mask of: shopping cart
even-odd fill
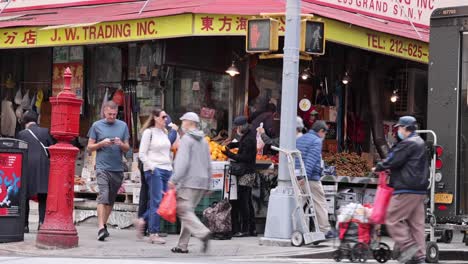
[[[295,196],[296,206],[292,214],[293,228],[294,232],[292,234],[291,241],[292,245],[298,247],[306,244],[312,244],[316,245],[326,240],[324,233],[318,229],[318,222],[313,203],[312,193],[308,181],[306,171],[300,151],[296,150],[291,151],[278,148],[279,147],[272,146],[271,148],[286,155],[288,162],[288,168]],[[310,219],[313,223],[314,231],[311,231],[310,226]],[[300,168],[296,169],[296,160],[299,160]]]

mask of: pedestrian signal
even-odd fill
[[[300,51],[312,55],[323,55],[325,52],[325,26],[324,22],[305,20],[301,20],[301,44]]]
[[[246,40],[246,51],[249,53],[258,53],[273,52],[278,50],[278,29],[279,25],[278,21],[270,18],[263,18],[261,19],[249,19],[248,22]]]

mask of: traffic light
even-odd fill
[[[301,44],[300,51],[312,55],[323,55],[325,52],[325,23],[318,21],[313,21],[305,19],[301,21]]]
[[[246,41],[246,51],[249,53],[260,53],[273,52],[278,50],[278,33],[279,21],[269,18],[262,18],[260,19],[249,19],[248,21]]]

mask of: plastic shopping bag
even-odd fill
[[[171,223],[175,223],[176,221],[176,208],[177,204],[176,199],[176,191],[175,189],[171,189],[167,191],[163,197],[158,210],[157,211],[157,212],[162,218]]]
[[[390,187],[386,184],[387,175],[384,171],[379,174],[379,184],[377,189],[371,216],[370,221],[375,224],[385,224],[385,220],[387,211],[394,189]]]

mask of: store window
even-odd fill
[[[463,35],[462,53],[461,76],[461,81],[460,88],[461,86],[460,104],[460,118],[459,145],[459,149],[460,159],[458,163],[460,167],[459,168],[459,178],[461,190],[460,190],[463,197],[461,200],[461,209],[464,213],[468,212],[468,203],[465,201],[468,201],[468,32]]]
[[[51,94],[51,63],[52,58],[51,49],[46,48],[40,49],[14,50],[3,51],[0,55],[0,67],[2,70],[0,74],[0,79],[2,106],[1,135],[7,137],[15,137],[18,132],[22,129],[21,120],[24,113],[29,110],[35,110],[40,116],[39,121],[43,127],[50,127],[50,105],[47,100]]]
[[[226,74],[203,71],[192,69],[177,67],[171,67],[167,69],[172,79],[167,82],[165,107],[168,113],[177,119],[186,112],[191,111],[200,114],[202,118],[202,127],[205,133],[211,135],[215,135],[221,130],[228,129],[228,113],[231,106],[231,78]]]

